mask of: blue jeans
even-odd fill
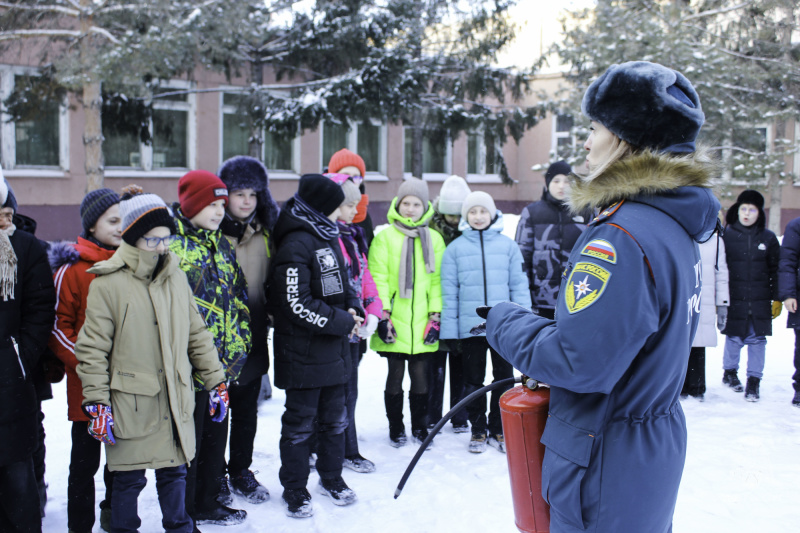
[[[765,336],[756,336],[754,332],[752,321],[748,321],[748,335],[744,338],[732,336],[727,336],[724,349],[723,362],[723,369],[728,370],[738,370],[741,350],[744,345],[748,345],[747,377],[762,378],[765,361],[765,354],[767,341]]]
[[[162,526],[167,533],[192,533],[194,524],[185,509],[186,465],[181,465],[176,467],[167,467],[155,470],[157,495],[162,513]],[[145,469],[128,471],[114,471],[111,525],[112,533],[136,533],[141,525],[141,521],[138,515],[138,496],[146,484]]]

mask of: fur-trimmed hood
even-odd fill
[[[55,242],[51,244],[47,252],[50,265],[53,274],[63,265],[73,265],[82,259],[92,264],[109,259],[114,255],[114,250],[103,248],[93,242],[78,236],[77,243],[62,241]]]
[[[620,200],[629,200],[651,205],[665,212],[681,224],[691,236],[700,243],[708,238],[716,227],[720,205],[711,188],[711,181],[715,168],[713,163],[702,151],[681,157],[648,151],[624,158],[612,164],[603,174],[588,182],[578,178],[571,188],[568,204],[575,214],[591,208],[603,209]]]

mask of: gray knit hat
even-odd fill
[[[141,193],[132,195],[127,193],[122,196],[119,209],[122,220],[122,239],[133,247],[141,237],[155,227],[163,226],[169,228],[172,235],[176,232],[172,211],[160,197],[154,194]]]
[[[361,199],[361,193],[358,186],[351,180],[345,180],[341,185],[345,198],[343,203],[358,203]]]
[[[460,215],[463,201],[471,191],[465,179],[456,175],[452,175],[444,181],[435,207],[436,211],[441,214],[452,215]]]
[[[483,191],[472,191],[464,200],[461,213],[462,219],[466,220],[467,214],[472,207],[481,206],[485,208],[489,211],[491,219],[493,220],[497,214],[497,210],[493,198],[487,193]]]
[[[403,198],[407,196],[415,196],[421,200],[426,211],[429,203],[429,192],[427,182],[418,178],[410,177],[401,184],[396,195],[397,200],[396,205],[399,205]]]

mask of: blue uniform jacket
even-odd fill
[[[669,533],[686,452],[687,426],[678,400],[699,315],[701,284],[700,257],[696,243],[709,238],[715,227],[719,204],[709,189],[685,184],[707,184],[707,172],[695,172],[690,180],[668,156],[645,155],[657,160],[624,162],[644,175],[641,186],[635,179],[611,186],[611,196],[624,199],[602,211],[576,243],[562,278],[555,321],[543,318],[516,304],[504,303],[494,307],[487,317],[487,337],[490,345],[524,374],[551,385],[550,413],[541,441],[546,447],[542,476],[542,493],[551,506],[551,532]]]
[[[441,278],[443,306],[440,337],[444,339],[461,339],[470,337],[470,329],[484,321],[475,311],[477,306],[492,305],[505,301],[511,301],[530,308],[531,304],[527,278],[523,272],[521,252],[516,242],[502,233],[503,225],[503,214],[499,212],[495,220],[487,229],[479,231],[472,229],[463,218],[458,228],[463,234],[447,246],[442,260]]]

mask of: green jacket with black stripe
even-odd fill
[[[212,231],[198,228],[191,224],[176,203],[173,207],[178,238],[171,244],[171,249],[180,259],[179,267],[185,272],[198,307],[214,340],[225,371],[226,380],[235,381],[241,372],[251,348],[251,336],[246,279],[237,261],[233,246],[220,230]],[[203,383],[195,372],[195,386],[199,391]]]

